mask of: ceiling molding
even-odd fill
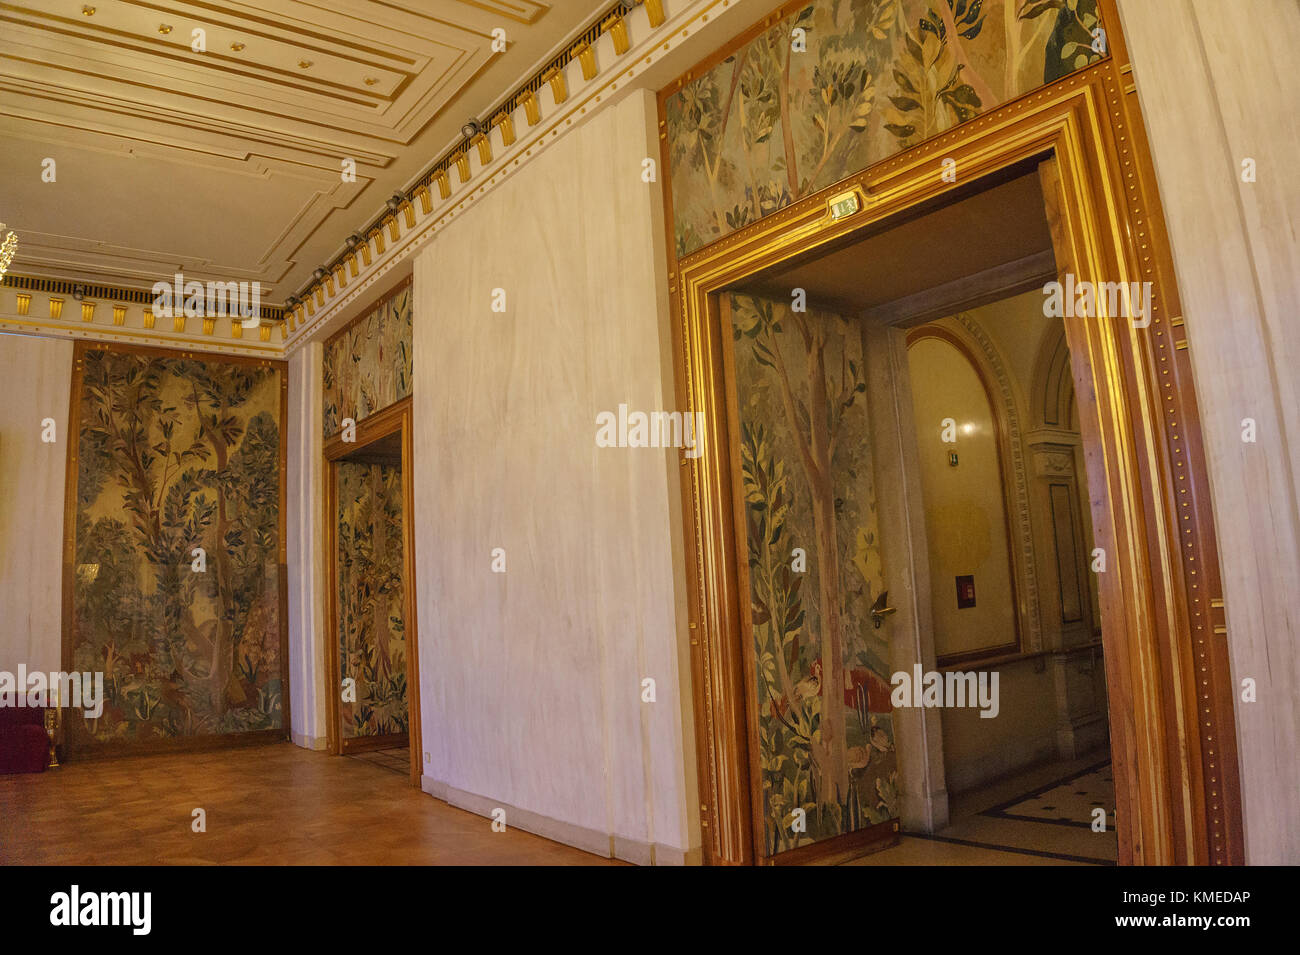
[[[523,69],[580,26],[584,13],[533,0],[276,0],[237,2],[101,0],[93,4],[41,4],[0,2],[0,130],[9,142],[0,169],[6,181],[3,215],[23,238],[16,267],[27,273],[91,281],[101,275],[124,285],[146,288],[181,265],[198,280],[256,279],[280,299],[310,278],[311,268],[337,249],[338,219],[359,203],[374,205],[413,178],[414,166],[459,125],[451,105],[485,97],[487,77]],[[494,51],[492,30],[507,29],[507,50]],[[57,163],[54,182],[41,180],[46,159]],[[342,175],[347,162],[354,163],[355,180]]]
[[[328,334],[352,316],[350,312],[374,298],[394,269],[408,268],[411,256],[444,226],[537,157],[554,142],[600,108],[641,85],[635,80],[683,47],[718,11],[740,5],[734,0],[683,0],[668,17],[660,0],[648,0],[623,16],[627,45],[621,54],[613,31],[604,31],[593,44],[590,58],[574,58],[556,72],[561,82],[548,82],[526,103],[504,111],[511,122],[494,124],[484,137],[487,149],[467,149],[434,185],[417,188],[416,195],[362,236],[362,242],[345,260],[346,286],[336,282],[336,269],[303,291],[301,303],[286,310],[288,339],[285,349],[290,354],[306,342]],[[358,267],[354,276],[350,267],[354,258]]]

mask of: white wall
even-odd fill
[[[1300,734],[1300,614],[1294,601],[1300,566],[1300,382],[1295,370],[1300,362],[1300,189],[1293,162],[1300,149],[1300,123],[1295,108],[1294,52],[1300,45],[1300,5],[1272,0],[1251,0],[1226,6],[1217,0],[1121,0],[1120,11],[1169,230],[1201,413],[1223,575],[1228,646],[1235,683],[1250,677],[1258,683],[1258,703],[1236,703],[1247,858],[1251,864],[1300,863],[1300,763],[1294,745]],[[1241,182],[1241,163],[1246,156],[1256,160],[1257,182]],[[1257,442],[1243,443],[1241,421],[1249,416],[1257,422]]]
[[[30,670],[55,671],[61,669],[62,541],[67,456],[69,398],[74,342],[0,333],[0,622],[0,670],[14,672],[21,663]],[[48,444],[41,440],[42,419],[54,418],[57,441]]]
[[[323,406],[322,371],[323,346],[315,341],[294,352],[289,358],[288,434],[286,508],[286,540],[288,579],[288,606],[290,658],[287,662],[290,693],[290,717],[293,742],[308,749],[324,749],[328,746],[326,709],[323,688],[325,661],[325,564],[323,518],[322,421]]]
[[[479,813],[506,807],[508,823],[603,854],[650,862],[681,862],[699,852],[698,822],[687,809],[695,793],[684,588],[678,472],[680,451],[598,448],[594,442],[596,414],[626,402],[633,411],[674,408],[660,186],[641,182],[642,158],[658,155],[654,96],[638,90],[570,133],[434,238],[415,263],[413,416],[417,590],[426,790]],[[494,287],[506,290],[507,312],[498,315],[489,308]],[[657,703],[641,702],[641,680],[656,680]],[[506,574],[491,572],[492,550],[506,550]]]

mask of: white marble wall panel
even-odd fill
[[[660,186],[642,181],[642,159],[658,155],[653,95],[639,91],[594,116],[434,238],[416,261],[413,400],[416,551],[425,787],[480,812],[508,805],[546,834],[637,861],[682,861],[700,841],[687,804],[695,799],[681,552],[678,450],[597,448],[594,423],[600,411],[673,409]],[[655,679],[656,703],[641,702],[644,678]],[[506,573],[492,572],[493,548],[505,549]],[[496,288],[505,291],[505,312],[491,309]]]

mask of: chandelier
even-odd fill
[[[15,232],[9,230],[0,243],[0,280],[3,278],[13,258],[17,244],[17,236]],[[0,222],[0,233],[5,233],[5,224]]]

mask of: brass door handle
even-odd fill
[[[897,608],[886,606],[888,599],[888,591],[883,591],[878,597],[870,609],[870,614],[875,628],[879,630],[887,616],[897,613]]]

